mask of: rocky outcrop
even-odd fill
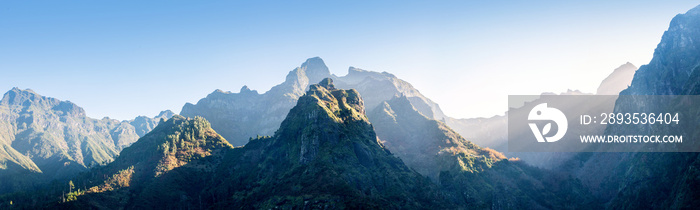
[[[14,88],[4,94],[0,104],[0,159],[0,178],[4,177],[14,182],[0,182],[0,192],[10,192],[53,180],[68,178],[91,167],[109,163],[117,156],[122,149],[132,144],[141,136],[148,132],[158,121],[145,117],[141,117],[131,121],[119,121],[107,118],[98,120],[87,117],[83,109],[70,101],[63,101],[53,98],[42,96],[29,89],[25,90]],[[137,130],[131,123],[148,122],[145,126]],[[169,117],[167,112],[162,112],[160,118]]]
[[[187,119],[178,116],[159,126],[132,146],[124,150],[117,160],[105,167],[94,170],[83,177],[97,186],[88,186],[88,192],[81,195],[73,202],[64,203],[59,207],[82,208],[98,207],[123,208],[174,208],[179,207],[264,209],[319,208],[444,208],[451,205],[442,202],[437,187],[419,174],[409,169],[398,158],[394,157],[379,143],[371,125],[364,114],[363,101],[357,91],[336,89],[331,79],[325,79],[319,84],[311,85],[305,95],[300,97],[295,107],[291,109],[275,135],[255,138],[243,147],[233,148],[211,129],[203,118]],[[47,206],[57,206],[56,202]]]
[[[129,121],[129,124],[133,126],[137,135],[141,138],[143,136],[155,128],[161,121],[161,120],[166,121],[175,115],[171,110],[166,110],[161,112],[153,118],[145,116],[139,116],[134,119]]]
[[[638,68],[629,62],[617,68],[607,77],[602,81],[597,90],[596,95],[619,95],[620,92],[628,87],[631,83],[635,73]]]
[[[337,87],[343,89],[354,89],[364,96],[364,106],[371,110],[397,95],[404,95],[408,98],[418,111],[432,119],[441,120],[445,117],[438,105],[424,96],[409,83],[400,79],[393,75],[385,72],[381,73],[363,70],[358,68],[350,67],[347,75],[342,77],[331,75],[329,70],[321,58],[315,57],[307,60],[300,66],[289,72],[284,82],[271,88],[268,92],[261,94],[245,86],[237,93],[226,92],[219,90],[215,91],[195,104],[186,104],[180,114],[187,117],[201,116],[207,119],[212,123],[212,127],[228,140],[235,146],[245,145],[249,139],[261,135],[271,135],[279,128],[280,124],[288,112],[296,103],[298,99],[309,88],[310,82],[320,81],[324,78],[332,78]]]
[[[693,186],[697,186],[700,182],[697,178],[698,157],[697,153],[648,153],[644,152],[620,153],[606,153],[579,154],[573,161],[581,168],[574,167],[575,174],[601,198],[609,199],[608,208],[657,208],[661,209],[672,208],[692,208],[700,204],[697,191],[693,190]],[[637,71],[630,87],[621,92],[620,95],[673,95],[696,94],[697,74],[700,64],[700,15],[700,5],[684,13],[674,17],[668,29],[664,34],[654,53],[653,59],[646,65],[641,66]],[[639,110],[641,102],[646,104],[642,107],[657,110],[663,110],[668,106],[675,106],[666,102],[658,104],[653,104],[628,98],[619,98],[615,106],[615,112],[623,113],[632,108]],[[699,113],[691,106],[688,111],[692,113]],[[614,131],[615,127],[608,126],[607,132]],[[653,196],[661,192],[665,196]],[[657,145],[644,145],[652,147]]]
[[[386,101],[391,100],[394,96],[399,95],[405,96],[420,113],[432,119],[438,120],[442,120],[446,117],[440,108],[438,104],[429,99],[423,95],[409,83],[396,77],[392,74],[385,72],[382,73],[364,70],[354,67],[350,67],[346,76],[338,77],[334,77],[339,88],[355,89],[364,96],[367,109],[372,110]]]
[[[300,66],[289,72],[283,83],[273,87],[268,92],[261,94],[254,90],[250,90],[247,86],[242,87],[239,93],[234,93],[217,90],[200,100],[195,104],[188,103],[182,108],[181,115],[189,117],[201,116],[207,119],[218,132],[234,146],[241,146],[246,144],[250,138],[260,135],[271,135],[279,128],[280,124],[291,108],[295,105],[298,98],[304,94],[311,81],[318,81],[331,75],[323,60],[317,57],[309,59]]]

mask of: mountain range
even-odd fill
[[[219,131],[233,146],[243,146],[252,137],[259,135],[270,135],[277,129],[288,112],[295,104],[298,98],[308,89],[309,85],[324,78],[332,78],[339,88],[354,89],[366,96],[366,106],[368,110],[372,110],[383,102],[391,99],[397,95],[405,95],[421,113],[433,119],[441,119],[445,117],[437,104],[424,96],[408,82],[402,80],[391,74],[385,72],[381,73],[362,70],[354,67],[350,67],[347,75],[340,77],[332,75],[322,59],[318,57],[307,59],[301,66],[289,72],[284,82],[273,87],[268,91],[262,94],[243,86],[238,93],[234,93],[217,90],[200,100],[195,104],[188,103],[184,105],[180,114],[187,117],[202,116],[211,122],[214,129]]]
[[[18,207],[34,208],[43,207],[80,208],[127,208],[131,209],[154,208],[345,208],[543,208],[597,207],[598,205],[576,180],[548,173],[513,160],[504,159],[498,152],[481,148],[467,141],[441,123],[420,115],[424,123],[433,124],[446,143],[429,149],[439,151],[439,157],[430,164],[441,166],[425,168],[431,173],[438,173],[439,182],[433,181],[407,166],[389,150],[375,134],[373,125],[367,118],[363,99],[357,90],[336,89],[329,77],[317,84],[312,85],[289,112],[274,135],[253,138],[243,147],[233,147],[201,117],[189,118],[178,116],[158,125],[154,130],[123,150],[113,163],[97,167],[71,181],[79,184],[73,189],[54,188],[29,196],[23,194],[3,197],[16,201]],[[406,97],[401,97],[388,102],[399,110],[402,103],[408,105]],[[409,112],[417,114],[416,109],[410,108]],[[44,198],[44,203],[35,201]]]
[[[154,118],[150,118],[142,116],[130,121],[119,121],[107,118],[99,120],[86,117],[84,109],[69,101],[63,101],[53,98],[42,96],[29,89],[25,90],[14,88],[4,94],[0,104],[0,167],[0,193],[12,192],[16,190],[39,186],[51,180],[61,180],[70,178],[94,166],[102,165],[112,162],[119,152],[133,143],[140,137],[151,130],[160,120],[169,118],[175,114],[170,111],[164,111]]]
[[[195,209],[212,208],[333,208],[486,209],[653,208],[691,208],[700,205],[698,166],[700,158],[696,153],[547,153],[528,155],[498,152],[503,148],[505,116],[476,119],[456,119],[446,116],[437,104],[424,96],[410,84],[387,72],[374,72],[350,67],[346,76],[333,76],[321,58],[315,57],[289,72],[284,82],[261,94],[244,86],[236,93],[217,90],[194,104],[185,104],[179,116],[166,110],[154,118],[140,116],[130,121],[119,121],[106,118],[99,120],[86,117],[83,109],[70,102],[42,96],[30,90],[11,89],[0,101],[0,183],[0,208],[106,208],[110,209],[179,208]],[[650,63],[638,68],[628,63],[613,71],[599,86],[597,95],[695,95],[700,93],[700,6],[674,18],[658,46]],[[617,100],[614,110],[623,112],[639,101]],[[563,95],[587,94],[570,90]]]

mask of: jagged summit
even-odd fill
[[[365,70],[354,67],[349,67],[347,75],[340,77],[334,76],[337,87],[347,89],[355,89],[364,95],[365,102],[367,109],[371,110],[380,105],[384,101],[390,100],[394,95],[398,94],[405,95],[411,102],[421,113],[430,118],[440,120],[446,117],[440,108],[438,104],[432,101],[423,95],[409,83],[400,79],[394,75],[386,72],[377,72]]]
[[[326,78],[322,80],[318,85],[325,88],[329,90],[335,90],[335,86],[333,84],[333,80],[330,78]]]
[[[136,134],[140,137],[142,137],[155,128],[158,124],[167,120],[177,115],[170,110],[165,110],[156,115],[153,119],[146,116],[139,116],[132,120],[128,121],[134,128]]]
[[[301,68],[305,70],[307,74],[307,75],[311,81],[316,81],[321,80],[317,77],[321,77],[325,76],[330,75],[330,72],[324,61],[319,57],[314,57],[306,60],[301,66]]]
[[[673,95],[684,94],[682,90],[696,66],[700,63],[700,57],[696,56],[700,53],[700,17],[700,7],[695,7],[686,13],[677,15],[672,20],[667,31],[663,35],[660,42],[655,49],[653,57],[649,64],[641,66],[635,75],[630,87],[619,94],[626,95]]]
[[[354,133],[362,136],[348,138],[357,138],[365,140],[364,144],[372,143],[376,144],[376,136],[371,126],[364,113],[363,101],[355,90],[347,90],[335,89],[330,78],[326,78],[318,84],[311,85],[309,89],[305,95],[299,98],[297,105],[290,111],[287,117],[282,123],[278,131],[275,136],[280,140],[286,142],[297,142],[292,144],[300,148],[299,161],[305,164],[311,162],[316,158],[322,147],[331,146],[335,146],[349,140],[342,138]],[[355,131],[350,131],[351,127]]]
[[[157,116],[156,114],[155,118],[168,118],[168,119],[173,117],[176,114],[170,110],[163,110],[165,111],[161,111]]]
[[[24,89],[20,89],[19,87],[14,87],[9,91],[7,92],[29,92],[27,93],[37,94],[37,93],[33,91],[34,90],[28,88],[23,90]]]
[[[347,75],[359,74],[371,72],[372,71],[369,71],[359,68],[352,66],[351,65],[348,69],[348,73]]]
[[[691,9],[684,14],[689,15],[700,15],[700,5],[697,6],[692,9]]]
[[[294,99],[304,94],[308,86],[314,82],[322,80],[324,78],[331,77],[330,71],[321,58],[317,57],[307,59],[301,66],[289,72],[286,77],[284,82],[271,88],[267,93],[272,96],[281,96],[294,98]]]
[[[296,69],[299,73],[304,72],[302,74],[308,78],[308,83],[319,81],[324,78],[329,77],[331,73],[326,64],[320,57],[314,57],[306,60],[300,67]]]
[[[132,121],[119,121],[106,117],[98,120],[87,117],[83,108],[69,101],[64,101],[54,98],[43,96],[29,89],[22,90],[15,87],[3,95],[0,101],[0,134],[0,171],[0,180],[10,180],[6,177],[16,172],[23,175],[12,179],[12,181],[0,182],[0,192],[9,192],[49,182],[55,180],[60,180],[71,177],[90,168],[111,162],[123,148],[129,146],[139,138],[139,134],[146,134],[151,128],[140,129],[129,123],[139,120],[149,121],[147,117],[138,117]],[[160,114],[165,116],[174,114],[165,112]]]
[[[249,89],[247,85],[243,85],[245,86],[242,86],[239,92],[241,92],[242,93],[243,92],[247,92],[252,90],[250,89]]]
[[[18,88],[19,87],[13,87],[12,89],[7,92],[3,95],[2,102],[8,104],[13,104],[20,103],[24,100],[31,99],[33,99],[37,97],[41,98],[43,96],[41,96],[32,90],[31,89],[27,89],[23,90]]]
[[[211,94],[210,92],[210,95],[215,94],[228,94],[232,93],[229,91],[226,91],[219,89],[214,90]]]
[[[297,104],[289,113],[286,119],[282,123],[282,127],[289,123],[288,121],[292,121],[298,117],[302,120],[313,117],[303,117],[308,113],[314,113],[312,116],[321,117],[313,122],[320,122],[318,119],[329,119],[335,122],[347,123],[353,121],[363,121],[363,123],[369,125],[369,122],[365,115],[364,103],[358,92],[353,89],[348,90],[336,89],[333,84],[333,80],[329,78],[325,78],[318,84],[314,84],[309,87],[309,91],[303,96],[299,98]],[[303,116],[296,116],[300,114]]]
[[[84,110],[80,107],[73,103],[69,101],[62,101],[58,99],[49,97],[42,96],[30,89],[22,90],[16,87],[15,87],[3,95],[3,97],[0,101],[0,105],[7,105],[14,109],[21,107],[27,108],[32,107],[40,109],[49,109],[62,112],[58,114],[69,115],[79,117],[83,117],[86,115]]]
[[[309,200],[310,206],[334,208],[342,206],[351,208],[356,205],[365,206],[374,206],[382,203],[387,208],[418,208],[439,207],[433,186],[424,178],[404,165],[401,160],[395,157],[379,142],[372,126],[364,113],[363,100],[356,90],[335,89],[332,79],[326,78],[317,84],[312,84],[291,110],[273,137],[266,137],[253,140],[241,149],[247,150],[236,154],[241,154],[242,161],[229,161],[228,163],[247,164],[260,167],[245,174],[233,171],[230,180],[242,180],[254,178],[265,185],[251,190],[240,187],[235,188],[254,197],[260,195],[259,201],[242,200],[242,204],[254,202],[253,206],[260,208],[270,208],[276,206],[286,208],[298,205],[291,201],[301,195],[312,195]],[[418,198],[429,198],[419,203],[414,202]],[[379,202],[381,200],[397,200],[394,202]],[[233,168],[238,166],[223,166]]]
[[[355,66],[351,66],[348,68],[348,72],[349,74],[355,72],[365,72],[367,71],[359,68],[353,67]]]
[[[116,202],[112,199],[117,195],[122,196],[141,195],[130,197],[130,203],[125,208],[132,209],[141,209],[145,203],[158,199],[173,201],[173,197],[181,199],[184,191],[192,188],[178,189],[176,182],[182,183],[184,181],[173,178],[189,173],[200,175],[211,172],[220,161],[220,158],[212,158],[212,156],[220,156],[225,152],[233,148],[230,144],[213,130],[205,119],[200,117],[188,118],[176,115],[160,124],[151,132],[141,138],[131,146],[124,149],[114,162],[84,174],[77,179],[89,184],[80,201],[89,203],[89,199],[99,198],[100,202],[91,205],[104,205],[102,201],[112,205],[125,205],[125,202]],[[197,181],[196,177],[187,180],[188,184],[183,186],[192,187]],[[177,205],[155,202],[159,205]],[[152,198],[148,195],[158,196],[158,198]],[[72,203],[72,205],[80,205],[80,203]]]
[[[182,166],[194,159],[205,157],[217,152],[224,148],[231,148],[230,144],[212,129],[208,121],[201,117],[187,118],[179,115],[175,115],[163,123],[158,124],[154,129],[129,147],[124,149],[120,155],[109,167],[114,167],[121,168],[125,166],[138,165],[146,167],[149,170],[143,170],[154,173],[146,176],[154,177],[166,171],[178,167]]]
[[[348,69],[348,74],[342,77],[338,77],[347,82],[359,82],[364,79],[369,78],[380,80],[385,80],[387,79],[392,80],[399,79],[394,75],[385,71],[380,73],[381,72],[376,72],[363,69],[351,66]]]
[[[204,117],[211,122],[213,128],[228,140],[235,146],[241,146],[246,144],[249,138],[259,135],[271,135],[278,129],[280,124],[289,111],[296,103],[298,98],[305,94],[312,82],[318,82],[325,78],[331,77],[330,71],[321,58],[316,57],[308,59],[298,67],[289,72],[284,82],[273,87],[268,91],[262,94],[250,89],[246,86],[242,87],[239,93],[226,92],[217,90],[200,100],[195,104],[188,103],[184,105],[180,114],[189,117],[200,116]]]
[[[442,122],[431,119],[418,111],[413,105],[408,97],[404,95],[398,95],[390,100],[384,102],[368,114],[374,125],[377,133],[385,142],[386,147],[403,160],[406,164],[420,173],[433,179],[438,180],[440,172],[453,169],[451,165],[443,164],[452,161],[460,161],[459,155],[470,157],[472,164],[464,170],[479,172],[487,169],[494,163],[504,159],[503,155],[497,152],[482,148],[468,141],[447,126]]]
[[[348,75],[340,77],[331,74],[324,62],[320,57],[310,58],[288,73],[284,82],[273,87],[267,92],[260,94],[239,94],[243,93],[251,93],[244,86],[239,93],[233,93],[221,91],[215,91],[195,104],[188,103],[182,108],[181,115],[190,117],[199,116],[204,117],[211,122],[213,128],[228,140],[235,146],[241,146],[246,144],[249,138],[259,135],[271,135],[278,129],[280,124],[300,97],[304,95],[313,83],[321,81],[325,78],[332,78],[334,88],[347,89],[353,89],[364,95],[363,104],[370,110],[377,106],[383,101],[389,100],[397,93],[404,94],[421,113],[433,119],[441,119],[445,117],[438,105],[424,96],[409,83],[400,79],[393,75],[385,72],[376,72],[350,67]]]
[[[130,147],[125,149],[114,162],[84,176],[97,186],[88,186],[88,193],[66,207],[74,207],[98,205],[107,201],[116,207],[129,209],[174,208],[185,206],[196,206],[212,208],[280,209],[306,208],[315,209],[360,208],[364,207],[398,209],[441,209],[451,205],[439,202],[444,198],[439,193],[436,185],[409,168],[382,146],[365,114],[362,99],[357,91],[334,88],[332,79],[327,78],[318,84],[313,84],[291,110],[274,136],[261,136],[250,140],[245,146],[233,148],[209,126],[208,122],[201,117],[187,118],[177,115],[157,127]]]
[[[249,94],[258,95],[258,94],[257,90],[252,90],[246,85],[245,85],[240,89],[239,94]]]
[[[629,62],[628,62],[615,69],[613,72],[612,72],[602,81],[597,90],[596,94],[601,95],[618,95],[619,93],[630,85],[635,72],[637,71],[637,67]]]

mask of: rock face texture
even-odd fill
[[[438,132],[443,138],[425,140],[440,142],[427,150],[437,153],[426,168],[437,180],[433,181],[408,167],[379,141],[365,113],[364,102],[358,91],[337,89],[329,77],[310,87],[289,112],[273,136],[263,136],[252,139],[243,147],[232,147],[212,129],[204,118],[187,119],[178,115],[159,126],[124,151],[112,164],[90,171],[76,181],[80,183],[90,183],[87,192],[71,193],[68,202],[50,202],[44,205],[71,208],[254,208],[258,209],[329,208],[371,208],[408,209],[481,208],[564,208],[576,203],[580,207],[596,207],[585,200],[591,198],[571,179],[543,174],[535,168],[503,159],[497,152],[480,148],[463,139],[440,123],[417,112],[404,96],[385,103],[395,108],[394,116],[401,122],[408,115],[421,117],[417,121],[435,126],[430,132]]]
[[[144,116],[139,116],[129,122],[129,124],[133,126],[137,135],[141,137],[145,135],[152,130],[162,121],[166,121],[171,118],[176,114],[169,110],[161,111],[161,112],[153,118],[148,117]]]
[[[363,95],[366,102],[365,104],[368,110],[372,110],[386,101],[390,100],[396,96],[405,96],[420,113],[432,119],[438,120],[442,120],[446,117],[440,108],[438,104],[429,99],[423,95],[409,83],[396,77],[392,74],[385,72],[380,73],[360,69],[354,67],[350,67],[346,76],[339,77],[335,76],[336,84],[339,88],[350,89],[355,89]]]
[[[674,208],[691,208],[700,205],[698,190],[693,190],[700,185],[697,168],[700,164],[700,157],[695,153],[602,153],[580,154],[570,161],[579,167],[574,167],[573,171],[597,196],[608,199],[608,208],[657,208],[661,209]],[[646,65],[641,66],[634,76],[631,86],[620,93],[620,95],[693,95],[700,94],[697,89],[700,60],[700,7],[696,7],[683,14],[674,17],[668,29],[664,34],[654,53],[653,59]],[[617,99],[615,112],[624,112],[631,106],[639,107],[643,102]],[[662,109],[666,106],[674,106],[674,103],[654,104],[646,103],[645,107]],[[698,113],[696,107],[690,107],[689,113]],[[665,192],[665,196],[659,197],[653,195],[660,192]],[[640,150],[646,149],[641,146]]]
[[[371,125],[365,115],[363,101],[357,91],[336,89],[328,77],[318,84],[312,85],[291,110],[274,136],[264,136],[253,139],[243,147],[233,148],[209,126],[207,121],[200,117],[189,119],[179,116],[159,125],[151,132],[123,151],[115,161],[104,167],[92,171],[81,178],[97,184],[88,187],[88,192],[78,195],[76,201],[58,204],[64,207],[79,208],[101,207],[120,208],[169,208],[182,207],[243,208],[354,208],[364,207],[405,208],[440,208],[446,205],[438,202],[442,199],[436,185],[416,172],[409,169],[379,143]]]
[[[683,14],[678,15],[673,18],[667,31],[663,34],[662,38],[655,51],[652,60],[646,65],[641,66],[635,75],[630,87],[621,94],[638,95],[680,95],[685,93],[684,87],[689,81],[690,76],[695,70],[700,60],[700,36],[700,8],[696,7]]]
[[[187,117],[201,116],[211,122],[212,126],[234,146],[241,146],[247,143],[250,138],[259,135],[270,135],[279,128],[280,124],[291,108],[295,105],[298,98],[303,95],[311,81],[316,82],[331,75],[321,58],[310,58],[299,67],[291,71],[287,76],[285,82],[274,87],[269,91],[263,94],[249,89],[245,86],[237,93],[225,92],[218,89],[195,104],[186,103],[180,114]]]
[[[202,116],[211,122],[212,126],[234,146],[241,146],[247,143],[251,137],[270,135],[279,128],[280,124],[286,115],[296,102],[308,89],[310,84],[320,81],[324,78],[332,78],[336,87],[344,89],[354,89],[365,96],[365,105],[369,111],[378,106],[384,101],[390,100],[396,95],[405,95],[420,112],[432,119],[441,119],[445,117],[438,105],[424,96],[409,83],[399,79],[393,75],[385,72],[381,73],[368,71],[352,67],[348,70],[348,75],[340,77],[331,74],[328,68],[321,58],[315,57],[307,60],[300,66],[289,72],[284,82],[272,88],[267,92],[260,94],[256,91],[252,91],[245,86],[237,93],[225,92],[218,89],[195,104],[186,104],[180,114],[187,117]]]
[[[100,120],[93,119],[86,117],[84,109],[70,102],[42,96],[29,89],[25,90],[14,88],[3,95],[0,105],[0,158],[0,177],[6,178],[7,182],[0,182],[0,192],[11,192],[40,184],[51,180],[68,178],[91,167],[111,162],[120,151],[137,140],[141,134],[149,131],[154,126],[136,123],[136,127],[127,121],[118,121],[107,118]],[[159,122],[146,117],[139,117],[131,123],[141,121],[153,124]],[[165,112],[158,119],[168,117]]]

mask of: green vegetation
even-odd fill
[[[384,103],[368,114],[377,133],[388,149],[405,161],[406,165],[429,177],[440,186],[440,190],[453,205],[469,208],[513,208],[517,209],[544,208],[570,208],[579,207],[595,208],[601,206],[579,181],[573,178],[528,166],[516,160],[507,160],[503,154],[488,148],[482,148],[466,140],[443,123],[429,118],[419,113],[406,96],[398,96]]]
[[[83,109],[70,102],[42,96],[30,90],[22,90],[15,88],[3,95],[0,105],[0,181],[0,194],[25,190],[28,191],[47,184],[52,181],[65,181],[90,168],[112,162],[122,149],[130,145],[140,137],[134,132],[137,128],[128,121],[120,121],[108,119],[97,120],[86,117]],[[144,124],[140,131],[151,130],[146,124],[151,125],[158,121],[145,117],[139,117],[140,121]],[[167,113],[161,113],[162,117],[167,117]]]
[[[30,195],[19,193],[0,197],[0,203],[19,208],[127,208],[131,209],[174,208],[200,209],[205,208],[334,208],[440,209],[449,208],[542,208],[598,207],[593,203],[584,203],[588,195],[574,179],[546,175],[542,171],[505,159],[500,153],[479,147],[467,141],[437,121],[426,120],[428,133],[439,136],[432,144],[439,145],[426,147],[437,156],[422,169],[435,170],[438,175],[433,180],[408,167],[382,144],[365,114],[363,101],[356,91],[335,89],[331,80],[325,80],[320,84],[311,86],[306,94],[300,98],[273,136],[257,136],[242,147],[233,147],[210,127],[209,122],[200,117],[190,118],[175,116],[164,122],[129,147],[125,148],[114,161],[104,166],[98,166],[70,181],[49,186]],[[395,119],[402,119],[401,113],[396,113]],[[424,135],[429,139],[436,136]]]

